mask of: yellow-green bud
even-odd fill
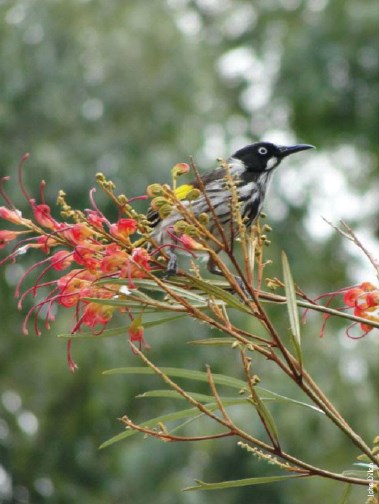
[[[201,213],[198,217],[198,219],[199,223],[203,225],[207,225],[209,222],[209,215],[205,213]]]
[[[200,196],[201,192],[199,189],[193,188],[195,189],[190,190],[186,196],[186,199],[190,201],[196,200]]]
[[[172,205],[166,203],[159,208],[158,212],[161,219],[163,219],[169,216],[171,213],[173,209]]]
[[[175,233],[177,233],[181,234],[185,232],[187,225],[187,224],[184,220],[180,220],[175,223],[173,228]]]
[[[154,197],[161,196],[163,193],[163,189],[161,184],[155,183],[154,184],[150,184],[147,188],[146,192],[149,197]]]
[[[173,178],[175,178],[181,175],[188,173],[190,169],[190,166],[186,163],[178,163],[173,167],[171,171]]]
[[[192,225],[187,225],[184,232],[188,235],[192,237],[195,236],[199,235],[198,234],[196,227]]]
[[[154,210],[158,210],[164,205],[168,204],[168,200],[165,198],[161,196],[157,196],[159,197],[155,197],[151,202],[151,206]]]

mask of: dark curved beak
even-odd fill
[[[314,149],[315,147],[309,144],[296,144],[298,145],[288,146],[280,146],[279,149],[280,153],[280,157],[283,158],[289,155],[306,150],[310,149]]]

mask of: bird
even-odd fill
[[[220,242],[223,234],[231,248],[238,234],[238,227],[234,221],[231,208],[232,188],[227,183],[228,172],[233,181],[238,199],[240,213],[244,224],[248,228],[255,222],[261,212],[268,188],[274,171],[286,157],[299,152],[315,148],[311,144],[297,144],[288,146],[278,145],[268,142],[255,142],[239,149],[227,159],[228,169],[222,163],[214,169],[203,174],[196,180],[178,187],[175,192],[182,206],[187,209],[197,218],[205,213],[208,217],[206,227]],[[173,231],[175,224],[183,219],[183,212],[174,207],[168,216],[160,216],[158,210],[151,207],[146,215],[152,230],[150,236],[154,243],[165,249],[168,259],[166,270],[167,277],[177,274],[178,270],[177,252],[182,252],[180,237]],[[222,274],[215,264],[210,254],[205,253],[208,258],[207,267],[210,272],[218,275]],[[207,247],[219,253],[222,247],[213,241],[205,237]],[[193,200],[186,196],[194,189],[198,189],[198,197]],[[194,255],[205,255],[203,251]]]

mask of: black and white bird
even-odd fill
[[[240,212],[246,226],[251,226],[260,214],[269,184],[274,171],[285,157],[299,152],[314,148],[311,144],[300,144],[289,146],[282,146],[267,142],[258,142],[246,146],[236,151],[227,161],[229,168],[229,173],[233,180],[237,192]],[[208,217],[207,229],[220,241],[220,228],[214,219],[215,214],[222,227],[224,236],[231,242],[238,236],[238,231],[232,215],[231,206],[232,192],[226,181],[227,171],[225,166],[220,166],[201,176],[202,185],[197,181],[178,187],[177,193],[182,205],[190,209],[196,218],[205,213]],[[161,218],[156,210],[150,209],[147,216],[152,228],[151,237],[158,245],[165,246],[169,259],[167,269],[167,274],[175,274],[177,270],[177,263],[176,250],[181,248],[179,236],[177,240],[173,230],[176,222],[183,219],[182,212],[174,209],[168,216]],[[194,189],[201,189],[198,198],[190,202],[185,197]],[[219,253],[220,247],[209,239],[206,245]],[[221,273],[209,259],[207,268],[213,273]]]

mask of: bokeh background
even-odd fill
[[[360,253],[335,233],[322,219],[346,219],[374,254],[378,254],[378,60],[377,51],[379,14],[376,0],[157,0],[152,2],[111,0],[0,0],[0,173],[13,176],[6,189],[17,205],[28,210],[16,182],[16,165],[24,152],[32,153],[24,172],[30,193],[37,194],[40,179],[47,180],[46,198],[53,204],[59,189],[66,191],[73,206],[89,207],[88,191],[95,183],[95,174],[101,171],[130,196],[143,194],[147,183],[168,181],[171,167],[193,155],[201,170],[212,167],[217,159],[254,140],[261,139],[282,143],[304,142],[316,145],[318,150],[292,157],[277,173],[265,208],[273,231],[267,257],[274,261],[267,274],[279,275],[279,252],[285,248],[296,280],[311,297],[365,280],[375,281],[374,271]],[[0,503],[212,504],[221,501],[230,504],[245,502],[285,504],[337,502],[344,489],[342,485],[318,480],[283,483],[218,492],[180,493],[197,478],[208,481],[274,474],[274,470],[240,450],[233,439],[195,444],[166,444],[137,436],[99,452],[100,443],[122,430],[117,418],[126,412],[137,421],[179,408],[174,402],[134,398],[146,389],[162,387],[155,379],[100,375],[104,369],[138,364],[124,338],[77,343],[73,351],[80,370],[71,376],[65,363],[65,344],[55,336],[70,329],[72,316],[60,313],[51,330],[40,337],[22,335],[22,319],[33,300],[28,300],[22,313],[17,312],[13,292],[17,280],[38,255],[31,254],[17,264],[0,268]],[[313,314],[304,328],[305,363],[317,381],[369,443],[378,425],[378,331],[357,342],[346,338],[344,323],[330,321],[323,340],[318,336],[322,318]],[[308,461],[338,471],[351,468],[357,454],[345,438],[326,421],[300,408],[278,405],[272,409],[289,452]],[[187,320],[147,332],[151,358],[158,364],[202,370],[208,362],[214,371],[241,377],[235,354],[229,350],[204,349],[186,344],[193,339],[209,336],[205,328]],[[267,364],[258,360],[252,363],[268,389],[304,399]],[[281,331],[288,327],[284,310],[278,307],[270,311]],[[364,502],[366,489],[352,492],[349,503]],[[98,193],[99,206],[106,210],[107,201]],[[247,411],[236,411],[242,420]]]

